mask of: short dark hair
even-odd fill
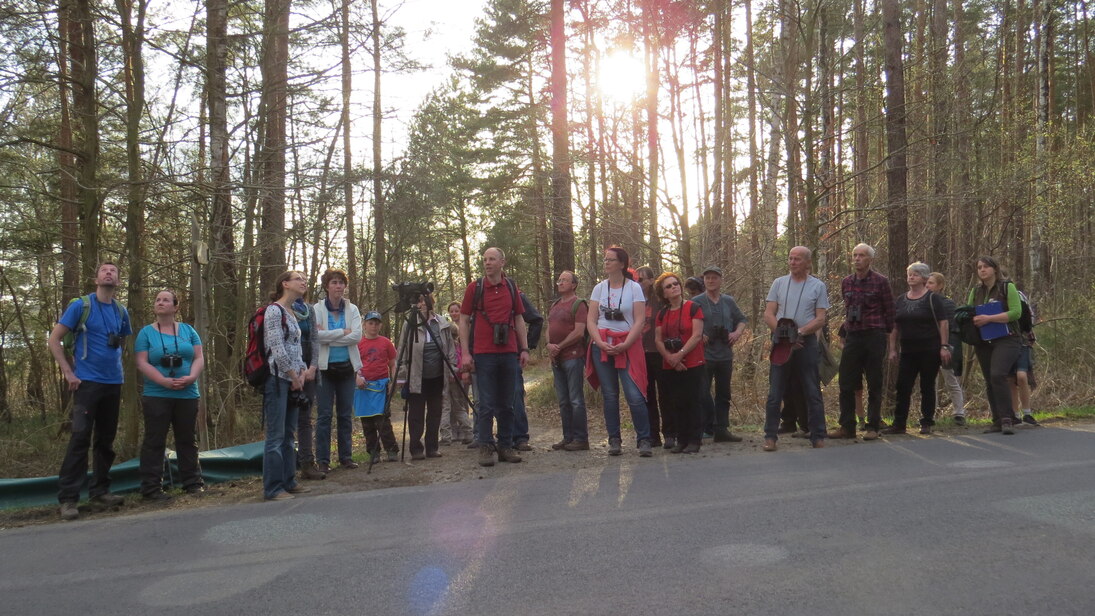
[[[328,284],[333,280],[340,278],[344,283],[348,285],[348,276],[344,270],[335,268],[328,268],[321,277],[321,286],[326,292]]]

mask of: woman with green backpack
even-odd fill
[[[1021,352],[1021,344],[1018,334],[1018,322],[1022,313],[1022,306],[1016,285],[1004,277],[996,260],[988,256],[981,256],[977,262],[977,273],[980,283],[969,292],[968,303],[976,307],[976,313],[972,320],[979,329],[982,341],[975,345],[975,350],[986,384],[986,392],[993,418],[993,426],[985,432],[1001,432],[1005,434],[1014,434],[1013,423],[1019,423],[1014,413],[1009,382],[1009,375]]]

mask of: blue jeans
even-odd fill
[[[701,392],[702,412],[701,423],[702,431],[713,435],[716,430],[729,429],[729,412],[731,397],[732,360],[722,360],[718,361],[706,360],[702,378]],[[711,383],[713,379],[715,383],[714,400],[711,395]]]
[[[341,375],[330,371],[322,371],[317,388],[317,419],[315,431],[316,445],[315,453],[316,461],[322,464],[330,462],[330,443],[332,416],[332,406],[334,406],[337,414],[337,446],[338,458],[340,462],[352,459],[353,405],[354,392],[356,385],[354,372],[350,372]]]
[[[264,387],[263,409],[266,435],[263,463],[263,488],[264,498],[270,499],[280,492],[289,490],[295,487],[296,455],[294,445],[294,430],[297,425],[299,409],[294,405],[287,403],[291,384],[271,374]]]
[[[498,446],[505,449],[513,447],[515,389],[519,380],[519,361],[516,353],[478,353],[474,357],[479,398],[475,424],[477,443],[491,445],[495,444],[492,427],[495,419],[497,419]]]
[[[609,362],[601,361],[601,351],[594,349],[592,361],[600,382],[606,428],[610,438],[621,438],[621,429],[619,397],[621,383],[629,407],[638,442],[650,438],[650,432],[648,412],[644,394],[633,381],[626,369],[617,369],[614,364],[615,357],[609,356]]]
[[[820,351],[816,334],[803,338],[804,346],[794,351],[788,361],[781,366],[771,365],[769,375],[770,387],[766,405],[766,416],[764,428],[765,438],[775,440],[780,422],[780,408],[792,374],[797,374],[803,387],[812,442],[827,438],[823,402],[821,394],[819,373]]]
[[[581,357],[576,357],[552,365],[555,391],[559,402],[562,427],[563,441],[588,442],[587,411],[584,396],[584,375],[585,359]]]
[[[523,376],[523,371],[518,364],[518,370],[514,395],[513,412],[513,428],[512,441],[516,443],[529,441],[529,424],[525,400],[525,392]]]

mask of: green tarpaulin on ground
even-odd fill
[[[227,481],[244,476],[261,475],[264,443],[258,442],[200,453],[199,457],[203,478],[207,484]],[[0,509],[57,504],[58,476],[49,477],[10,479],[0,479]],[[138,491],[140,483],[139,470],[139,460],[135,458],[113,466],[111,470],[111,491],[120,494]],[[176,457],[174,452],[168,452],[170,471],[164,474],[166,483],[180,487]],[[85,489],[81,498],[88,497]]]

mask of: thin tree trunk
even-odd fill
[[[661,46],[657,26],[659,19],[656,1],[646,0],[642,7],[642,24],[644,43],[644,55],[647,79],[646,98],[645,103],[647,129],[646,133],[648,170],[648,191],[647,214],[649,229],[649,265],[656,271],[660,271],[662,267],[661,263],[660,236],[658,220],[659,146],[658,113],[658,100],[659,78],[658,59]]]
[[[374,78],[372,144],[373,176],[374,252],[376,267],[375,290],[377,306],[386,306],[389,275],[389,268],[386,232],[386,207],[384,196],[382,178],[383,167],[382,160],[382,130],[381,79],[382,75],[381,48],[381,22],[379,16],[378,0],[370,0],[372,27],[372,49]]]
[[[57,159],[59,171],[59,187],[61,226],[62,298],[66,300],[81,294],[80,271],[80,226],[79,221],[80,203],[73,135],[71,103],[73,76],[70,72],[70,57],[74,51],[73,42],[79,37],[79,25],[74,22],[74,0],[61,0],[58,12],[59,45],[57,59],[58,68],[59,118]]]
[[[290,0],[266,0],[264,16],[264,36],[261,68],[262,78],[262,109],[264,116],[262,147],[257,156],[260,171],[259,202],[261,209],[261,225],[258,242],[261,289],[271,289],[275,278],[287,268],[285,236],[286,173],[288,82],[288,49]]]
[[[1044,241],[1048,227],[1047,180],[1047,151],[1050,126],[1052,94],[1051,89],[1054,24],[1053,4],[1051,0],[1040,0],[1038,20],[1038,93],[1035,164],[1035,207],[1029,252],[1030,278],[1029,290],[1038,295],[1049,290],[1049,264],[1048,251],[1044,245]]]
[[[356,243],[356,229],[354,212],[353,189],[354,185],[350,111],[352,90],[352,69],[350,49],[350,10],[351,0],[341,0],[341,45],[342,55],[341,68],[342,102],[341,119],[343,143],[343,203],[346,228],[347,272],[354,284],[351,299],[356,305],[363,305],[365,296],[363,280],[365,272],[364,267],[359,268]]]
[[[889,251],[889,272],[902,272],[908,260],[907,163],[906,115],[902,50],[903,41],[898,0],[883,0],[881,6],[883,15],[886,88],[887,196],[887,220]],[[896,296],[903,284],[899,276],[891,276],[891,287]]]
[[[570,183],[570,150],[568,120],[566,54],[567,35],[565,31],[564,0],[551,0],[551,52],[552,68],[551,73],[552,109],[552,223],[551,234],[555,273],[565,270],[573,270],[575,263],[574,234],[572,225]],[[551,296],[550,290],[546,297]]]

